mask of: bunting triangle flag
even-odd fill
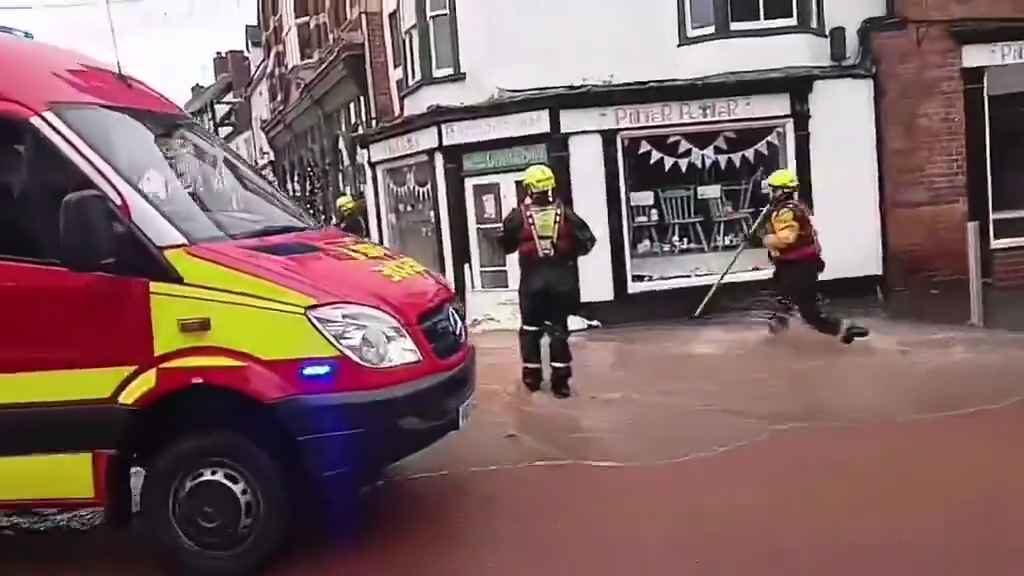
[[[652,151],[653,149],[651,145],[646,140],[642,140],[640,144],[639,154],[644,154]]]
[[[664,157],[665,155],[652,148],[651,152],[650,165],[654,165]]]
[[[691,161],[688,157],[685,159],[678,159],[677,164],[682,172],[685,174],[689,168]]]
[[[691,161],[698,169],[702,169],[704,166],[704,158],[703,154],[696,153],[691,156]]]
[[[763,154],[767,155],[768,151],[768,142],[766,139],[756,146],[757,151],[761,152]]]
[[[679,142],[679,141],[683,140],[682,136],[677,135],[673,135],[673,136],[668,137],[667,142],[670,143]]]
[[[676,160],[675,158],[666,155],[662,158],[664,165],[666,173],[669,171]]]
[[[742,156],[752,163],[755,162],[756,155],[756,151],[752,148],[741,153]]]
[[[678,153],[681,155],[693,149],[693,147],[691,144],[681,137],[679,137]]]
[[[776,130],[768,137],[767,141],[775,145],[779,144],[781,137],[781,131]]]
[[[724,149],[728,147],[724,133],[718,137],[714,143],[711,148],[720,148]]]

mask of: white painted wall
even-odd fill
[[[571,176],[574,210],[590,227],[598,242],[592,252],[579,260],[578,266],[581,288],[581,301],[586,302],[602,302],[614,300],[614,287],[612,273],[612,254],[607,203],[607,193],[602,141],[600,134],[580,134],[569,137],[570,171]]]
[[[827,266],[822,279],[848,278],[883,274],[882,235],[875,122],[874,87],[872,79],[838,79],[815,82],[810,97],[810,140],[815,222],[823,248],[823,256]]]
[[[426,86],[405,99],[405,114],[421,113],[432,104],[454,105],[480,102],[495,94],[498,89],[519,89],[605,82],[620,83],[639,81],[694,78],[718,73],[795,66],[831,66],[828,39],[804,33],[770,37],[725,39],[678,46],[678,0],[561,0],[554,2],[543,0],[460,0],[457,6],[461,65],[468,78],[463,82]],[[885,0],[825,0],[825,29],[846,26],[851,61],[860,49],[856,32],[864,18],[885,14]],[[384,0],[384,17],[396,8],[398,0]],[[399,75],[392,65],[393,81]]]

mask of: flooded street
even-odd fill
[[[1016,533],[1024,521],[1024,466],[1017,455],[1024,432],[1024,360],[1018,352],[1024,339],[1006,334],[875,321],[873,339],[849,348],[801,329],[772,340],[759,325],[628,328],[590,332],[577,339],[577,396],[559,403],[546,392],[529,397],[519,386],[513,334],[480,335],[480,384],[473,421],[468,429],[392,470],[389,478],[368,494],[359,529],[323,542],[298,542],[271,574],[623,574],[1017,574],[1024,565],[1024,547]],[[8,574],[158,574],[138,535],[100,531],[87,534],[0,537],[0,554]]]

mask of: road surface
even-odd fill
[[[1024,567],[1024,467],[1020,457],[1024,434],[1024,336],[872,320],[875,337],[850,348],[802,329],[774,340],[755,324],[598,330],[576,339],[578,396],[560,403],[547,394],[527,395],[517,384],[518,368],[513,335],[496,333],[476,337],[480,351],[478,404],[470,428],[398,467],[368,496],[358,529],[323,541],[302,541],[269,572],[276,575],[343,574],[499,575],[538,574],[759,574],[763,575],[964,574],[1020,574]],[[0,536],[3,574],[159,574],[144,546],[144,535],[101,531],[85,534]]]

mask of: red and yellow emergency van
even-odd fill
[[[216,138],[199,128],[180,108],[140,82],[75,53],[0,34],[0,431],[0,509],[106,507],[112,519],[131,515],[130,469],[145,469],[140,508],[150,537],[190,574],[249,573],[268,560],[284,541],[299,498],[313,486],[330,490],[373,478],[385,467],[432,444],[464,423],[475,386],[474,353],[452,291],[440,277],[408,258],[343,233],[317,228],[309,217]]]

